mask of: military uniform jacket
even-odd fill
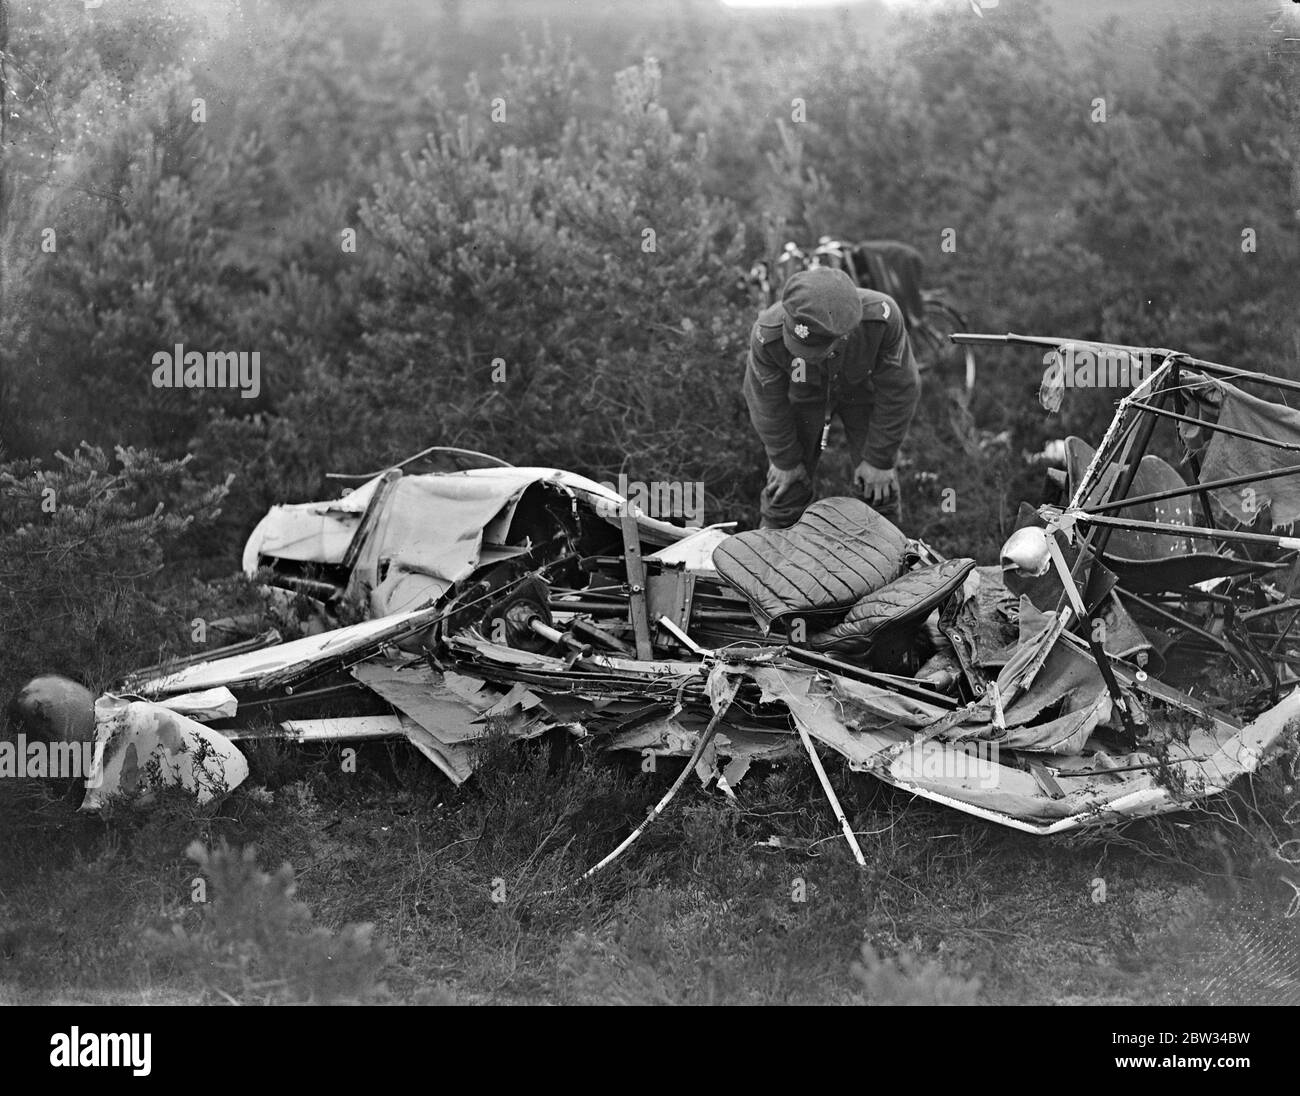
[[[858,289],[864,305],[862,321],[832,353],[819,362],[797,361],[782,341],[784,313],[780,302],[761,312],[752,330],[744,390],[751,418],[772,464],[786,470],[799,466],[804,458],[796,432],[792,405],[814,404],[829,410],[838,409],[842,417],[861,415],[867,418],[866,428],[849,431],[867,439],[862,452],[852,454],[854,464],[863,459],[880,469],[891,468],[911,422],[920,393],[920,380],[900,309],[891,297],[871,290]]]

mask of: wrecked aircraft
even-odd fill
[[[242,565],[283,597],[310,598],[324,619],[346,604],[365,606],[366,620],[283,643],[274,634],[132,675],[95,713],[106,773],[92,806],[154,748],[170,759],[193,749],[202,730],[206,756],[228,761],[242,739],[269,732],[302,742],[405,738],[456,784],[472,775],[478,742],[489,730],[522,739],[562,730],[592,750],[688,759],[685,771],[733,796],[753,763],[809,760],[856,855],[861,856],[818,755],[838,752],[852,769],[938,803],[1029,833],[1049,834],[1187,807],[1255,771],[1287,746],[1300,713],[1299,539],[1290,535],[1300,504],[1300,413],[1247,392],[1245,384],[1292,391],[1298,383],[1200,360],[1178,351],[1013,336],[956,335],[956,342],[1039,345],[1053,354],[1140,352],[1157,362],[1122,400],[1097,449],[1071,437],[1044,503],[1024,507],[998,561],[944,558],[854,498],[822,498],[789,530],[687,529],[646,516],[611,489],[564,470],[516,467],[459,450],[429,449],[419,459],[450,456],[481,467],[416,473],[417,458],[370,476],[338,500],[273,507],[249,538]],[[1188,479],[1152,449],[1156,428],[1169,425]],[[1044,401],[1060,399],[1052,366],[1044,383]]]

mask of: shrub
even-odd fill
[[[178,624],[155,599],[168,553],[196,526],[215,518],[227,488],[198,485],[189,474],[187,459],[168,461],[146,451],[118,447],[113,463],[100,448],[83,445],[70,456],[59,454],[57,467],[48,468],[33,459],[0,464],[0,682],[12,685],[42,670],[59,670],[102,686],[178,635]]]
[[[319,1003],[360,999],[371,993],[386,961],[384,950],[373,938],[373,924],[349,924],[336,932],[312,926],[310,909],[297,899],[293,868],[287,861],[273,874],[258,869],[254,846],[232,850],[224,840],[213,850],[196,841],[185,851],[199,865],[212,889],[211,903],[205,906],[201,927],[189,933],[177,922],[169,935],[151,930],[150,939],[158,956],[172,960],[217,995],[232,1001],[292,1001]]]
[[[946,973],[937,961],[922,961],[910,953],[903,953],[894,958],[882,957],[868,944],[863,943],[860,959],[851,965],[853,976],[861,983],[861,1003],[875,1005],[970,1005],[976,1003],[980,989],[980,980],[952,976]]]

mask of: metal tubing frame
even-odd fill
[[[1300,537],[1289,537],[1221,529],[1199,526],[1188,526],[1171,523],[1112,517],[1077,510],[1077,520],[1081,523],[1142,532],[1161,533],[1213,540],[1234,540],[1239,542],[1266,545],[1283,549],[1300,549]]]
[[[1089,587],[1095,566],[1101,561],[1114,528],[1198,537],[1219,542],[1225,540],[1269,545],[1284,549],[1300,549],[1300,538],[1287,538],[1202,527],[1192,527],[1103,516],[1102,512],[1123,509],[1140,503],[1196,494],[1206,511],[1206,521],[1213,522],[1208,495],[1209,490],[1293,474],[1300,469],[1290,467],[1264,475],[1229,477],[1227,482],[1202,483],[1195,468],[1196,482],[1186,488],[1127,497],[1149,445],[1158,418],[1182,421],[1286,451],[1300,451],[1300,444],[1284,443],[1175,412],[1161,406],[1179,384],[1181,366],[1189,365],[1217,375],[1269,384],[1279,389],[1300,391],[1300,382],[1291,382],[1193,358],[1179,351],[1010,335],[1002,337],[953,337],[953,342],[1014,342],[1059,347],[1073,344],[1163,356],[1164,362],[1120,402],[1119,410],[1075,490],[1070,507],[1081,523],[1090,524],[1086,545],[1071,571],[1058,562],[1061,580],[1067,585],[1058,612],[1067,599],[1072,603],[1080,599],[1080,590]],[[1119,457],[1120,473],[1107,499],[1091,508],[1083,505],[1094,487],[1097,476],[1116,459],[1115,448],[1123,446]],[[1132,717],[1107,664],[1102,675],[1130,735],[1135,732]],[[1229,639],[1224,645],[1234,658],[1258,671],[1256,660]],[[1085,612],[1079,623],[1089,630],[1085,641],[1092,647],[1090,619]],[[1276,675],[1267,663],[1265,678],[1276,689]],[[1136,424],[1123,422],[1131,408],[1140,417]],[[1105,655],[1092,651],[1100,669],[1106,661]]]
[[[1274,440],[1267,437],[1192,416],[1185,415],[1139,401],[1135,401],[1132,406],[1150,412],[1155,415],[1193,424],[1209,430],[1290,452],[1300,452],[1300,443],[1291,443]]]
[[[1098,514],[1141,504],[1174,498],[1292,475],[1300,475],[1300,463],[1264,473],[1250,473],[1208,481],[1200,481],[1184,486],[1108,502],[1082,508],[1087,514]]]

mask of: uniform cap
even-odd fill
[[[792,355],[815,360],[825,356],[834,340],[852,331],[862,321],[863,309],[857,286],[849,275],[838,269],[827,267],[814,267],[796,273],[786,281],[782,295],[784,345]]]

